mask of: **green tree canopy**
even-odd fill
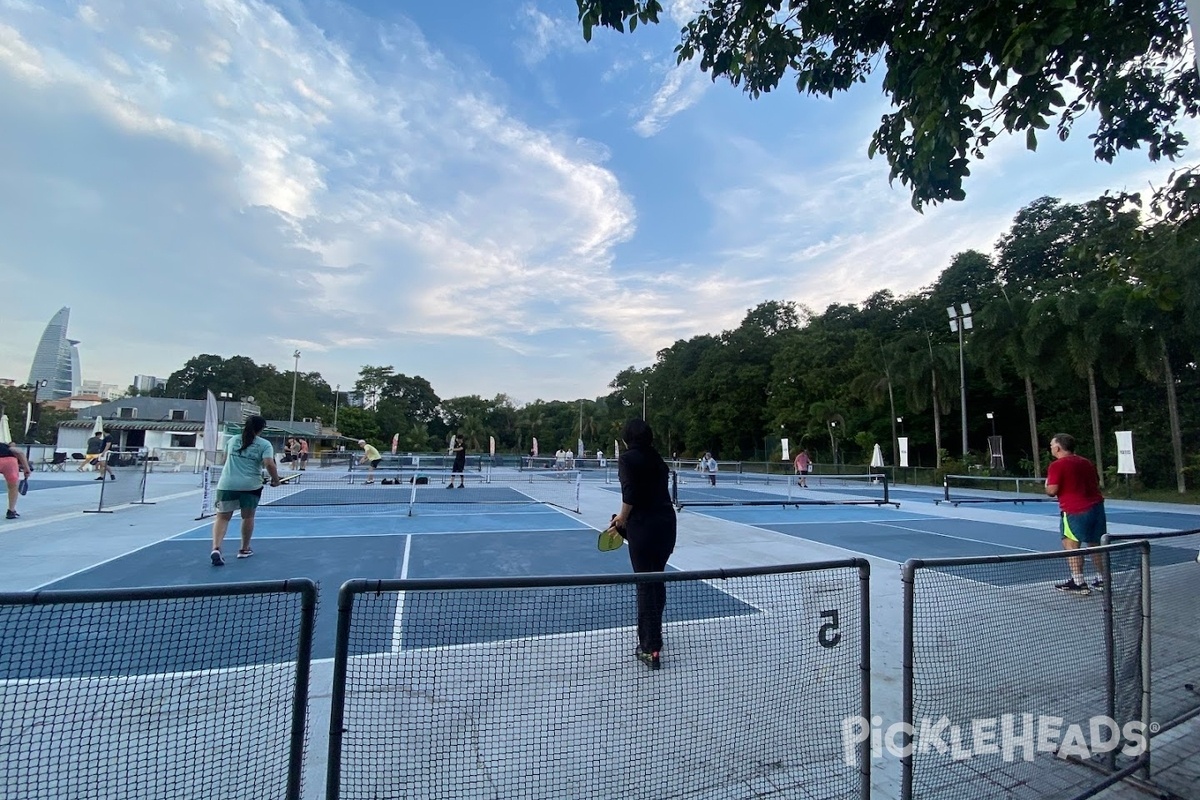
[[[1058,138],[1066,139],[1081,116],[1097,120],[1090,137],[1097,159],[1110,163],[1121,150],[1144,149],[1151,160],[1178,157],[1187,143],[1179,124],[1200,111],[1200,88],[1191,52],[1185,0],[1048,0],[1036,3],[986,3],[952,0],[915,3],[908,0],[704,0],[695,16],[684,25],[676,52],[679,62],[698,58],[700,68],[756,97],[777,87],[789,73],[800,93],[829,96],[865,82],[882,67],[882,88],[896,110],[884,115],[870,142],[869,155],[884,154],[892,174],[911,190],[913,207],[965,198],[963,184],[972,164],[1000,133],[1025,133],[1027,148],[1036,150],[1037,132],[1055,125]],[[597,25],[619,31],[659,20],[660,0],[575,0],[585,40]]]

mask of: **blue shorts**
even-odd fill
[[[1107,531],[1105,508],[1103,502],[1079,514],[1069,514],[1063,511],[1060,515],[1060,528],[1062,537],[1088,545],[1100,545],[1103,537]]]

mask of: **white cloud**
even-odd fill
[[[531,67],[538,64],[555,52],[582,50],[584,44],[581,33],[574,19],[565,17],[553,17],[540,10],[532,2],[521,7],[517,24],[522,33],[518,38],[518,48],[525,63]]]
[[[650,137],[662,131],[671,118],[696,104],[702,97],[711,83],[710,78],[698,69],[694,63],[685,62],[673,66],[666,75],[661,85],[634,126],[634,130],[641,136]]]
[[[1,17],[0,97],[19,101],[0,120],[31,158],[6,184],[31,196],[27,234],[0,244],[2,275],[39,260],[64,288],[88,282],[79,267],[110,276],[163,273],[138,290],[137,314],[106,322],[85,346],[85,372],[111,362],[119,372],[173,369],[198,350],[259,355],[304,342],[302,349],[341,363],[342,379],[369,360],[379,363],[405,339],[460,337],[551,354],[568,345],[563,337],[549,347],[533,338],[575,324],[612,335],[606,312],[625,294],[611,270],[614,246],[630,238],[635,209],[603,162],[607,148],[537,128],[514,116],[469,74],[431,48],[415,28],[401,21],[380,32],[397,47],[392,58],[368,66],[323,31],[254,0],[212,0],[206,8],[97,2],[70,18],[42,9],[31,19]],[[40,132],[75,124],[86,146],[50,157],[38,142]],[[90,216],[60,228],[63,197],[99,197]],[[443,363],[439,375],[464,391],[481,391],[480,380]],[[142,340],[146,328],[155,330],[155,344],[134,356],[116,343]],[[100,174],[103,163],[122,164],[119,190]],[[485,366],[484,385],[521,377]],[[129,307],[108,280],[106,307]],[[88,310],[78,309],[72,326],[87,326]],[[161,350],[166,365],[139,364]],[[38,249],[47,236],[57,236],[55,247]],[[64,107],[76,108],[74,123],[61,114]],[[638,329],[619,332],[631,345]],[[195,303],[212,292],[220,301]],[[52,302],[81,306],[65,296]],[[203,345],[195,333],[211,330]]]

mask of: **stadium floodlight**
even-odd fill
[[[962,452],[965,460],[968,448],[966,397],[964,353],[964,332],[973,328],[970,303],[964,302],[957,307],[953,306],[947,307],[950,330],[958,334],[959,344],[960,379],[962,441]]]

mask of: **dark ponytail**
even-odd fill
[[[251,415],[245,422],[242,434],[241,445],[239,449],[240,454],[254,442],[259,433],[265,429],[266,425],[266,421],[264,417],[257,415]]]

